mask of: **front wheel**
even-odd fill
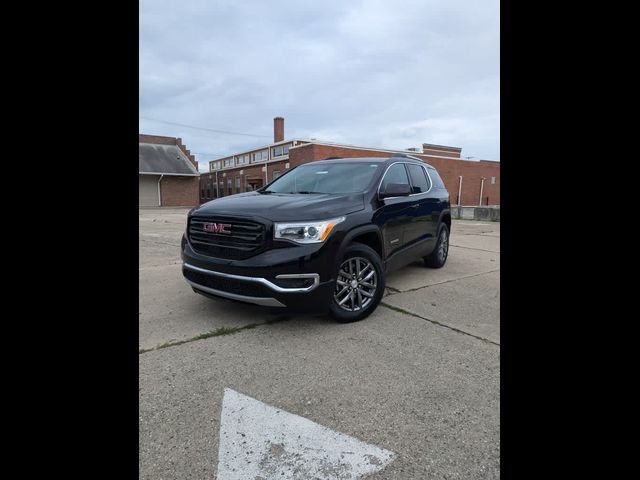
[[[449,230],[446,224],[442,223],[440,228],[436,247],[432,253],[424,258],[425,263],[428,267],[435,268],[441,268],[446,262],[448,256],[449,242]]]
[[[376,251],[364,244],[354,243],[347,247],[336,273],[336,285],[330,300],[330,313],[337,322],[346,323],[362,320],[374,311],[381,299],[385,288],[385,280],[383,267],[379,256]]]

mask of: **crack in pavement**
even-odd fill
[[[139,270],[144,270],[154,268],[164,267],[176,265],[181,265],[183,262],[181,260],[171,263],[164,264],[148,265],[140,267],[139,266]]]
[[[453,247],[468,249],[486,252],[491,253],[495,253],[500,254],[500,251],[495,251],[477,248],[471,247],[467,247],[450,243],[450,246],[455,246]]]
[[[151,240],[143,238],[139,238],[140,241],[148,242],[152,243],[168,245],[178,247],[182,246],[179,244],[175,244],[166,242],[158,241]]]
[[[399,293],[403,293],[414,292],[418,290],[444,284],[453,282],[464,279],[471,278],[478,276],[501,271],[500,269],[490,270],[491,271],[482,272],[470,275],[444,281],[411,289],[405,290],[399,290],[393,287],[387,286],[385,287],[393,291],[385,296],[390,296],[395,295]]]
[[[381,305],[392,310],[417,318],[430,322],[434,324],[451,330],[483,341],[500,347],[500,343],[491,340],[471,333],[449,325],[432,319],[427,318],[409,311],[386,303],[381,301],[379,305]]]
[[[282,316],[265,322],[255,323],[239,327],[230,327],[222,326],[214,330],[197,335],[197,336],[182,340],[176,341],[170,341],[148,348],[139,348],[139,355],[149,352],[171,347],[177,346],[188,343],[213,337],[234,334],[246,330],[252,329],[259,326],[269,325],[291,320],[291,317],[287,316]]]

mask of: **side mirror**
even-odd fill
[[[386,185],[385,189],[380,191],[380,197],[381,199],[389,197],[393,197],[406,196],[410,195],[411,191],[409,185],[405,183],[390,183]]]

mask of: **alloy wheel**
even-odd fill
[[[446,260],[448,252],[448,236],[446,231],[443,229],[440,235],[440,239],[438,249],[438,259],[442,264]]]
[[[378,277],[374,266],[370,261],[362,257],[351,257],[343,262],[338,271],[338,277],[336,281],[336,289],[334,293],[334,300],[341,308],[350,312],[363,310],[371,303],[375,295],[378,284]]]

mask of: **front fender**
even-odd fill
[[[373,224],[368,225],[364,225],[356,227],[350,230],[346,233],[338,251],[338,259],[342,258],[344,251],[347,245],[355,238],[360,235],[373,232],[377,235],[378,241],[381,247],[381,260],[384,261],[386,254],[381,232],[378,226]]]

